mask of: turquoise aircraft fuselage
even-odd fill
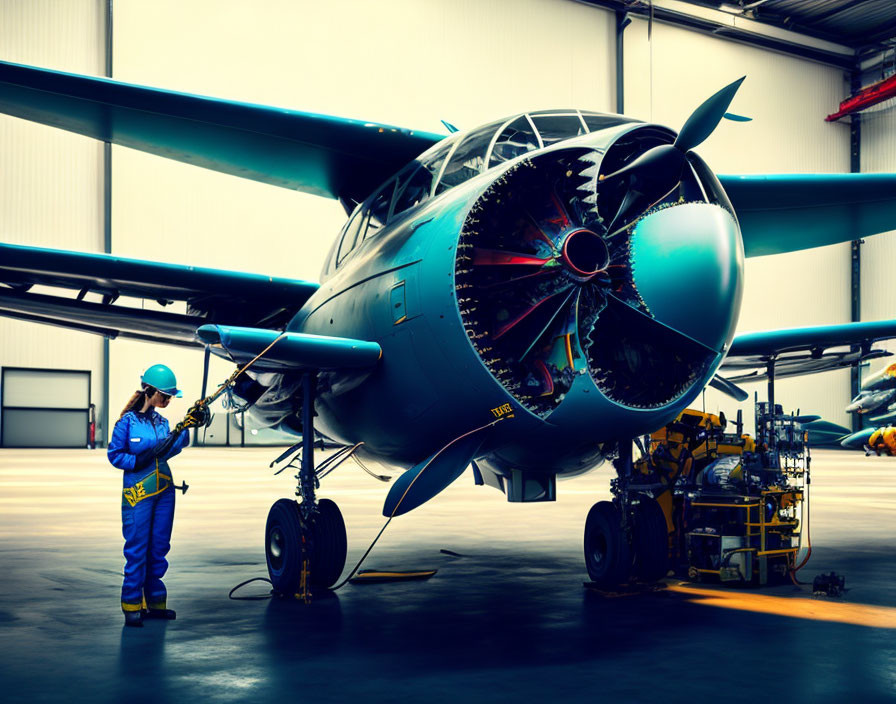
[[[689,154],[680,182],[608,229],[625,195],[617,184],[603,178],[656,146],[675,142],[673,131],[618,116],[560,111],[515,117],[445,139],[396,175],[356,208],[328,256],[320,286],[288,325],[289,331],[376,341],[382,348],[382,359],[371,371],[322,373],[317,397],[318,427],[329,437],[348,444],[363,442],[367,451],[399,463],[414,464],[472,428],[509,417],[488,431],[476,453],[480,469],[508,477],[514,471],[547,475],[580,473],[594,467],[616,440],[649,432],[672,419],[698,395],[717,369],[732,338],[741,302],[743,247],[734,212],[717,180],[695,154]],[[460,157],[491,168],[467,168],[468,180],[441,188],[448,178],[445,168],[465,145],[480,147]],[[536,131],[520,129],[550,119],[555,143],[541,147]]]

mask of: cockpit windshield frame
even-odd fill
[[[358,207],[362,212],[354,213],[349,220],[337,247],[337,252],[330,262],[330,267],[338,268],[361,243],[376,236],[381,229],[429,199],[454,188],[500,164],[545,147],[545,141],[537,125],[537,117],[577,117],[580,128],[575,134],[553,138],[549,145],[596,131],[626,123],[636,123],[640,121],[625,116],[572,109],[555,109],[519,113],[504,119],[446,137],[390,179]],[[493,163],[496,148],[502,135],[514,123],[524,119],[535,141],[522,144],[522,150]],[[478,168],[470,168],[469,163],[480,158],[477,151],[465,155],[463,164],[458,166],[453,162],[461,145],[469,145],[490,129],[494,131],[487,143]],[[411,181],[415,181],[424,169],[430,172],[432,180],[428,193],[424,190],[419,197],[406,199],[411,203],[399,209]],[[382,195],[391,194],[379,227],[370,227],[371,211],[376,203],[382,209]],[[455,174],[468,172],[464,178],[443,187],[447,170],[453,163],[456,168],[451,173]],[[425,180],[415,187],[422,187]]]

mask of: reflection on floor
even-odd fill
[[[849,592],[841,600],[817,600],[791,584],[762,592],[735,588],[719,594],[687,585],[621,599],[608,599],[583,589],[582,528],[589,505],[609,494],[606,469],[560,484],[555,504],[508,505],[494,489],[474,486],[469,474],[428,505],[393,521],[364,567],[397,570],[439,568],[438,575],[424,582],[351,586],[305,605],[278,601],[229,601],[227,591],[240,581],[265,574],[262,540],[266,512],[275,499],[292,495],[291,477],[267,469],[276,449],[191,449],[172,463],[177,482],[185,478],[192,488],[178,502],[168,587],[178,620],[124,631],[118,604],[121,568],[120,479],[99,451],[0,451],[0,683],[5,701],[263,701],[281,697],[317,702],[363,697],[365,701],[446,701],[624,700],[755,700],[757,685],[773,680],[775,696],[787,701],[891,701],[896,690],[896,642],[893,615],[896,604],[896,557],[891,536],[896,523],[896,460],[836,452],[814,452],[812,492],[813,555],[801,578],[833,570],[846,575]],[[387,488],[348,464],[326,479],[321,493],[338,502],[347,520],[352,566],[382,525],[381,507]],[[250,585],[244,594],[264,594],[264,585]]]

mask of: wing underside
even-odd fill
[[[769,365],[773,362],[775,379],[817,373],[848,367],[877,358],[891,356],[888,351],[871,348],[875,342],[896,337],[896,320],[884,320],[746,333],[736,336],[720,369],[720,373],[726,382],[738,383],[766,380],[768,376]]]
[[[112,338],[123,337],[146,341],[195,346],[202,344],[195,337],[196,329],[207,322],[281,329],[319,287],[317,283],[239,272],[145,261],[104,255],[4,244],[0,244],[0,315],[99,334]],[[141,303],[148,300],[161,304],[157,309],[147,309]]]

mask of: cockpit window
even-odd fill
[[[454,186],[461,184],[479,174],[483,169],[487,150],[497,127],[501,125],[503,121],[485,126],[470,133],[459,143],[444,171],[435,193],[440,193]]]
[[[437,194],[461,184],[488,169],[514,159],[526,153],[561,141],[622,124],[637,121],[623,116],[570,110],[551,110],[524,114],[488,124],[465,135],[459,134],[447,137],[406,168],[356,211],[347,224],[334,259],[337,267],[362,241],[375,236],[389,221]]]
[[[565,114],[532,114],[531,118],[541,137],[544,146],[548,146],[559,141],[582,135],[588,132],[584,123],[577,113],[567,113]]]
[[[619,125],[628,123],[635,122],[633,119],[618,115],[582,112],[582,116],[590,132],[594,132]]]
[[[352,251],[356,243],[361,227],[365,220],[366,214],[363,208],[358,208],[354,213],[344,229],[343,235],[339,245],[339,249],[337,255],[337,266],[340,264],[347,254]]]
[[[369,206],[369,214],[367,226],[363,239],[366,240],[376,235],[379,231],[386,223],[396,184],[396,179],[389,183],[378,193]]]
[[[450,142],[446,144],[439,144],[434,151],[423,155],[419,161],[419,165],[414,164],[399,175],[395,201],[390,219],[428,199],[432,191],[433,181],[437,176],[454,142]]]
[[[488,168],[515,158],[522,154],[539,148],[538,138],[529,120],[526,115],[522,115],[511,122],[500,132],[492,149],[488,164]]]
[[[399,180],[398,192],[393,210],[393,218],[402,212],[420,203],[429,198],[433,179],[433,174],[423,166],[419,166],[409,173],[409,177]]]

